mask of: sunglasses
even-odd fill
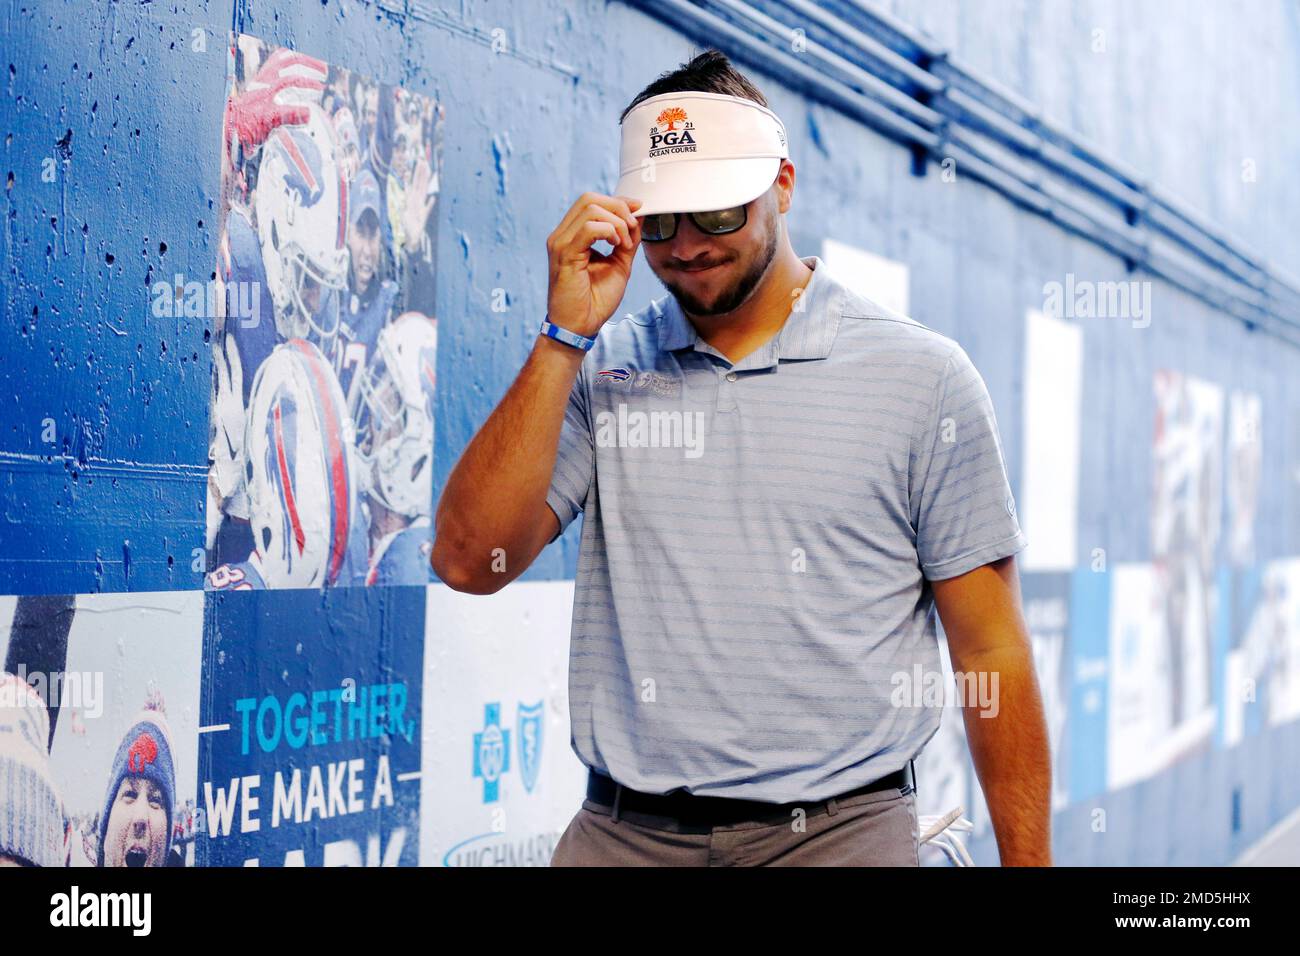
[[[715,236],[728,234],[739,230],[747,224],[747,209],[746,204],[725,209],[701,212],[677,213],[662,213],[644,216],[641,223],[641,237],[643,241],[656,242],[668,240],[674,236],[681,216],[687,215],[702,233]]]

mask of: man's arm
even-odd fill
[[[954,577],[930,582],[947,639],[954,673],[983,676],[992,692],[989,716],[982,716],[980,701],[962,697],[963,715],[972,756],[990,812],[1003,866],[1051,866],[1050,818],[1051,760],[1046,723],[1033,661],[1030,640],[1023,616],[1016,563],[1013,555]]]
[[[567,397],[583,360],[583,353],[549,338],[539,337],[527,362],[511,388],[466,449],[448,481],[437,508],[432,565],[439,578],[455,590],[488,595],[500,589],[524,571],[559,530],[559,521],[545,501],[555,463]]]
[[[440,579],[455,590],[481,594],[494,593],[523,572],[562,526],[546,500],[556,462],[569,399],[586,353],[541,336],[517,379],[464,452],[448,480],[436,510],[431,566]],[[548,314],[553,323],[585,337],[594,337],[622,300],[640,238],[640,224],[633,214],[640,201],[586,193],[576,201],[547,240],[549,267]],[[604,255],[590,248],[601,239],[610,243],[614,250]]]

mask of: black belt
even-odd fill
[[[901,769],[872,782],[829,799],[778,804],[754,800],[692,794],[679,789],[665,794],[650,794],[622,786],[606,775],[590,770],[587,791],[588,800],[603,807],[610,808],[615,821],[623,817],[637,823],[636,817],[650,817],[677,830],[706,832],[713,827],[749,822],[788,822],[793,812],[801,810],[810,815],[822,812],[834,812],[833,804],[860,795],[896,788],[904,795],[915,790],[913,768],[910,762]]]

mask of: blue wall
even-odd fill
[[[610,191],[616,179],[617,114],[652,77],[688,58],[695,45],[663,22],[620,2],[262,2],[7,0],[3,5],[3,233],[0,266],[0,594],[196,589],[203,585],[194,550],[203,548],[211,322],[153,317],[147,287],[176,273],[206,281],[215,260],[221,124],[230,31],[250,33],[438,99],[446,108],[439,222],[437,487],[523,362],[545,308],[545,237],[580,191]],[[897,16],[930,31],[966,60],[1159,183],[1283,268],[1300,272],[1300,183],[1292,173],[1300,148],[1300,8],[1280,1],[1206,4],[1094,2],[1063,4],[910,0],[889,5]],[[1116,256],[1017,207],[978,182],[916,175],[907,150],[741,60],[787,126],[799,179],[789,226],[800,255],[818,254],[822,238],[834,237],[909,265],[913,317],[961,342],[984,375],[998,411],[1009,474],[1016,484],[1024,466],[1020,429],[1025,309],[1041,306],[1043,283],[1072,272],[1100,281],[1131,278]],[[1297,554],[1300,537],[1300,358],[1293,347],[1227,318],[1202,301],[1157,280],[1150,328],[1100,322],[1086,327],[1078,562],[1102,546],[1112,562],[1148,560],[1154,370],[1166,368],[1262,395],[1264,460],[1256,548],[1260,563]],[[1227,749],[1190,757],[1145,783],[1105,796],[1115,840],[1088,840],[1089,802],[1057,818],[1058,858],[1075,863],[1222,863],[1300,802],[1296,723]],[[577,524],[526,573],[529,580],[572,578],[577,555]],[[623,306],[632,311],[661,290],[640,261]],[[1233,788],[1242,789],[1241,827],[1230,826]],[[1243,181],[1242,161],[1253,161],[1256,179]],[[1091,49],[1100,28],[1107,51]],[[987,837],[976,848],[990,862]]]

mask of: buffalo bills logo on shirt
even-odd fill
[[[661,111],[656,118],[656,125],[650,128],[650,145],[648,154],[650,158],[672,154],[697,152],[697,147],[693,136],[694,124],[687,121],[687,112],[679,106],[670,106]]]
[[[630,370],[624,367],[614,367],[602,370],[597,373],[598,380],[614,382],[623,382],[628,380],[631,376]]]

